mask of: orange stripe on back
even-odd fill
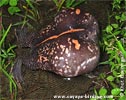
[[[52,36],[37,44],[36,46],[38,46],[43,43],[49,40],[55,39],[63,35],[73,33],[73,32],[77,32],[84,31],[84,29],[70,29],[70,30],[60,33],[62,34]]]

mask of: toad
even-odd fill
[[[98,24],[96,20],[90,13],[84,12],[77,8],[76,9],[72,8],[73,9],[64,9],[59,12],[55,17],[52,23],[53,24],[48,25],[46,28],[41,30],[37,35],[33,35],[33,34],[27,37],[24,35],[20,35],[23,33],[19,33],[18,41],[21,45],[22,48],[29,48],[30,50],[28,54],[26,54],[18,55],[15,61],[15,63],[12,71],[15,79],[19,81],[22,81],[21,68],[22,64],[28,67],[28,68],[36,70],[37,69],[45,70],[53,72],[64,77],[73,77],[87,73],[91,72],[97,65],[99,61],[100,52],[98,42],[98,35],[99,33]]]

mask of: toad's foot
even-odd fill
[[[21,73],[22,59],[18,58],[16,58],[15,63],[12,70],[12,73],[16,82],[17,82],[17,85],[21,85],[19,84],[24,83]]]

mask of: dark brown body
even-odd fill
[[[17,63],[21,62],[23,64],[27,66],[32,69],[39,69],[51,71],[62,76],[67,77],[73,77],[81,74],[90,72],[91,71],[97,66],[99,59],[100,52],[98,44],[98,26],[97,22],[93,16],[88,13],[81,12],[81,10],[79,9],[65,9],[58,13],[58,14],[55,18],[53,23],[43,30],[41,30],[39,35],[31,37],[26,41],[19,40],[21,41],[19,42],[25,42],[26,45],[23,47],[27,47],[31,48],[31,52],[29,52],[29,57],[18,57]],[[21,73],[20,70],[19,65],[18,67],[16,63],[13,71],[16,78],[20,78]],[[20,75],[16,75],[19,73]]]

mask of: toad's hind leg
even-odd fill
[[[12,73],[16,82],[20,84],[20,83],[24,83],[23,80],[21,73],[22,61],[22,59],[20,58],[16,58],[12,71]]]

